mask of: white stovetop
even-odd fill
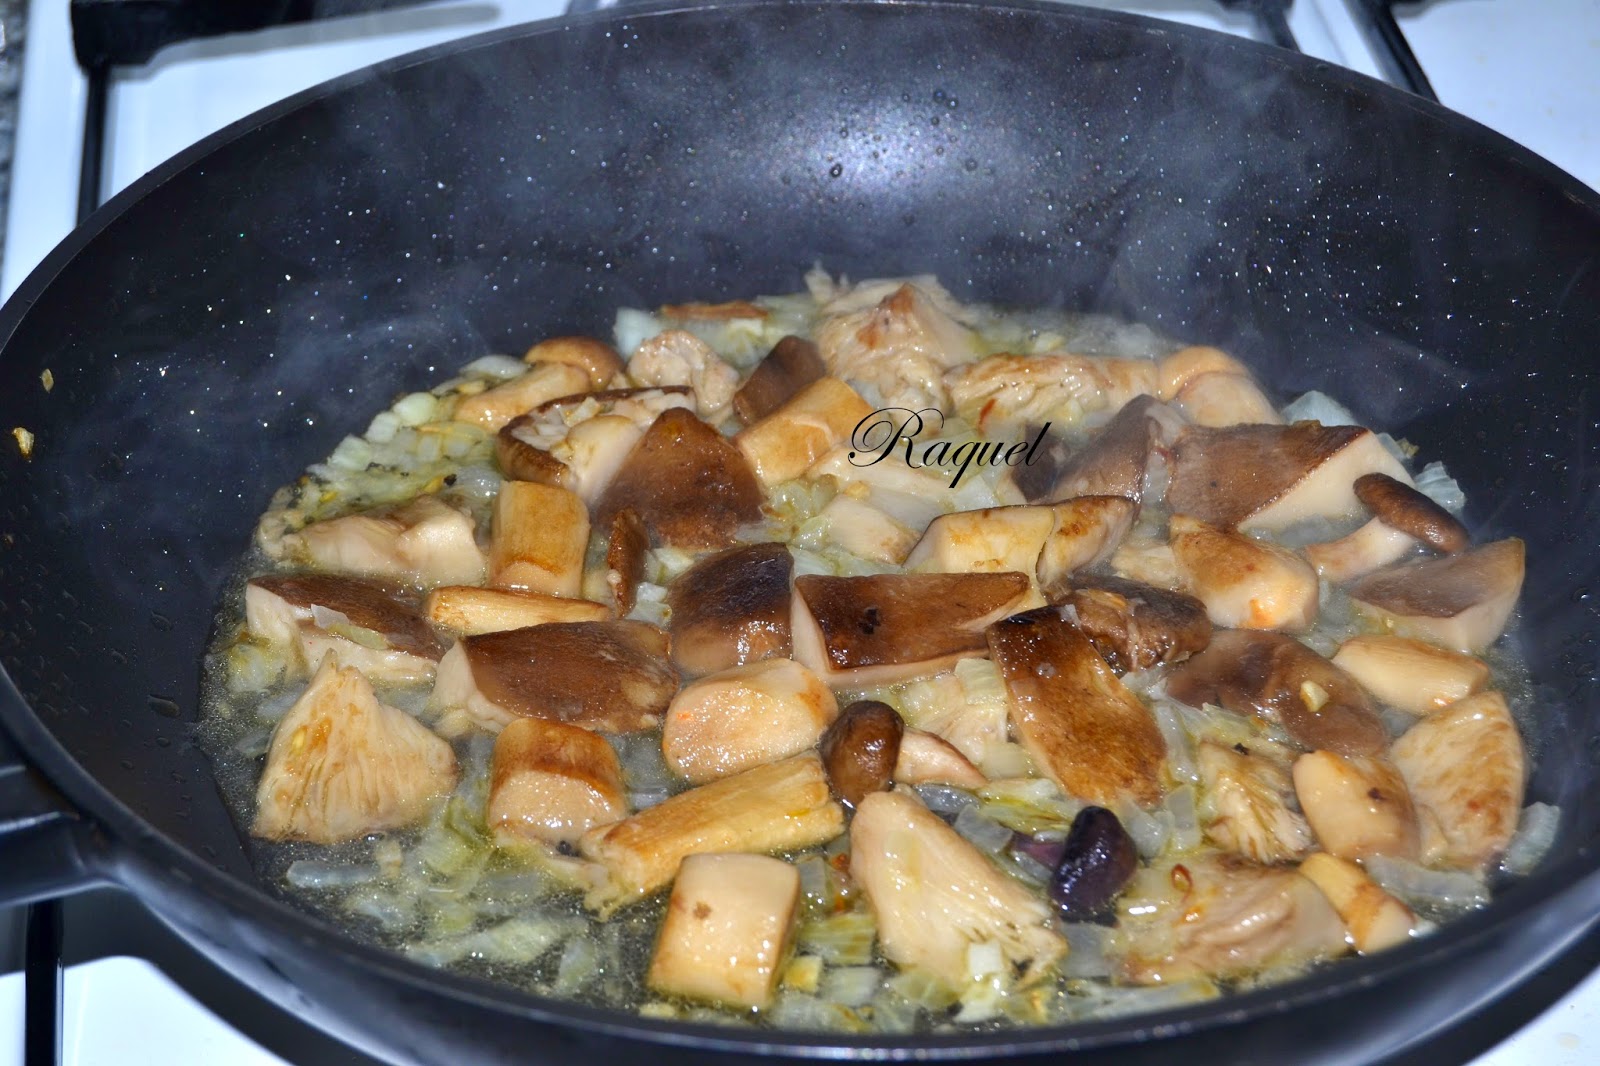
[[[107,141],[106,195],[110,195],[189,143],[279,98],[368,63],[475,32],[558,14],[564,0],[448,0],[401,11],[183,45],[160,54],[150,68],[116,80],[109,105],[115,130]],[[1419,5],[1400,21],[1443,102],[1536,150],[1592,186],[1600,184],[1600,0],[1456,0]],[[117,956],[71,968],[66,976],[65,1065],[81,1066],[282,1066],[282,1060],[232,1029],[146,961]],[[32,0],[0,296],[9,294],[73,224],[84,96],[84,82],[73,63],[65,4],[58,0]],[[1471,1066],[1583,1066],[1600,1061],[1600,979],[1598,972],[1515,1036],[1481,1057]],[[1374,76],[1375,58],[1345,10],[1346,0],[1297,0],[1290,26],[1306,52]],[[1099,3],[1247,35],[1251,22],[1200,0]],[[22,981],[19,974],[0,978],[0,1066],[21,1066]]]

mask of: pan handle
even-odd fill
[[[35,770],[28,765],[4,728],[0,725],[0,908],[66,895],[103,882],[88,861],[93,833],[89,823]]]

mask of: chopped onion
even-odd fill
[[[876,935],[876,927],[872,915],[865,911],[851,911],[810,921],[801,926],[797,939],[797,948],[803,952],[820,956],[827,962],[834,965],[865,965],[871,962],[873,945]]]
[[[622,308],[617,313],[613,332],[617,350],[627,361],[643,341],[663,331],[667,325],[662,318],[640,309]]]
[[[1198,767],[1194,759],[1190,740],[1176,705],[1169,700],[1157,699],[1150,706],[1150,710],[1166,744],[1168,767],[1173,777],[1186,782],[1197,783],[1200,779]]]
[[[1415,478],[1415,488],[1451,513],[1459,515],[1466,505],[1466,497],[1460,486],[1447,472],[1442,463],[1435,461],[1427,465]]]
[[[1132,803],[1123,803],[1116,813],[1135,845],[1142,858],[1149,859],[1159,855],[1165,848],[1172,835],[1172,815],[1164,810],[1152,814]]]
[[[1187,851],[1199,847],[1201,840],[1201,831],[1196,811],[1196,794],[1193,785],[1184,785],[1170,791],[1165,801],[1165,813],[1172,818],[1172,831],[1171,842],[1178,851]]]
[[[381,872],[377,866],[368,864],[346,864],[309,860],[297,860],[289,865],[285,873],[285,880],[294,887],[319,890],[349,887],[366,883],[377,879]]]
[[[1532,872],[1543,859],[1554,842],[1560,819],[1560,808],[1537,801],[1525,808],[1517,831],[1507,848],[1501,863],[1502,870],[1508,874],[1525,875]]]
[[[1486,905],[1490,898],[1488,890],[1481,880],[1465,872],[1432,870],[1409,861],[1383,856],[1377,856],[1365,860],[1366,871],[1382,888],[1411,906],[1439,910],[1466,910]]]
[[[1071,978],[1109,977],[1115,971],[1109,954],[1114,938],[1114,931],[1108,927],[1089,923],[1064,923],[1057,927],[1069,944],[1068,954],[1061,967],[1062,975]]]
[[[433,420],[438,408],[438,400],[428,392],[414,392],[404,397],[390,408],[403,425],[409,427],[421,426]]]
[[[874,966],[851,966],[830,969],[826,971],[822,979],[819,998],[829,1002],[852,1008],[865,1005],[873,999],[882,980],[882,973]]]
[[[962,807],[953,823],[955,831],[981,851],[990,855],[996,855],[1011,842],[1013,831],[983,815],[977,805]]]
[[[514,357],[498,354],[491,354],[476,359],[462,367],[460,373],[469,376],[480,376],[498,380],[507,380],[518,377],[529,370],[528,364]]]
[[[915,790],[928,808],[939,814],[954,815],[978,802],[978,797],[970,791],[946,785],[915,785]]]

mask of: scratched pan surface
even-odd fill
[[[398,62],[313,92],[224,131],[119,196],[51,256],[0,314],[0,428],[33,431],[33,458],[0,448],[0,717],[32,771],[0,774],[0,892],[12,900],[108,880],[125,886],[210,956],[308,1020],[395,1061],[585,1061],[600,1055],[697,1064],[770,1054],[968,1057],[1074,1051],[1086,1061],[1258,1060],[1359,1061],[1414,1042],[1508,990],[1600,914],[1595,842],[1600,783],[1595,676],[1600,512],[1595,339],[1600,333],[1600,208],[1594,194],[1522,149],[1452,114],[1308,59],[1165,24],[1047,5],[800,3],[665,10],[537,25]],[[321,456],[395,392],[435,380],[471,358],[557,332],[605,332],[614,307],[794,290],[813,261],[852,275],[935,272],[962,298],[1107,311],[1235,351],[1282,394],[1320,386],[1445,462],[1463,483],[1478,536],[1523,535],[1531,561],[1519,635],[1539,687],[1532,796],[1564,808],[1563,832],[1543,870],[1424,942],[1219,1004],[1064,1029],[896,1041],[732,1031],[640,1020],[421,969],[295,912],[258,885],[192,735],[200,657],[223,580],[275,486]]]

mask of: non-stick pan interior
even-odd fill
[[[1283,395],[1319,386],[1445,463],[1465,486],[1476,533],[1527,538],[1529,570],[1520,638],[1539,685],[1533,795],[1567,812],[1557,859],[1593,838],[1600,799],[1596,630],[1600,608],[1596,337],[1600,335],[1600,217],[1593,194],[1482,128],[1303,59],[1185,29],[1059,8],[797,2],[538,26],[368,76],[233,130],[121,197],[33,277],[5,310],[0,469],[0,661],[69,756],[118,801],[187,849],[247,878],[240,841],[191,737],[202,650],[223,583],[272,492],[401,391],[447,376],[462,362],[562,332],[607,332],[615,307],[795,290],[813,262],[857,276],[931,271],[964,298],[1108,311],[1236,352]],[[71,797],[94,806],[96,792],[35,744]],[[31,461],[10,443],[13,425],[35,434]]]

